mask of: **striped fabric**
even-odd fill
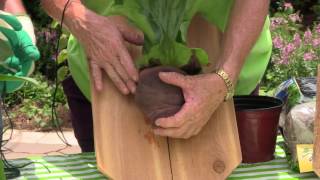
[[[32,162],[36,162],[24,168],[20,169],[22,176],[15,179],[20,180],[49,180],[53,179],[72,180],[82,179],[99,180],[104,180],[106,179],[97,169],[94,153],[85,153],[87,154],[82,154],[58,156],[51,156],[43,157],[12,160],[10,162],[17,166]],[[269,162],[250,165],[246,164],[241,164],[228,179],[231,180],[248,180],[252,179],[257,180],[282,180],[319,179],[312,173],[308,173],[302,174],[296,173],[290,170],[286,160],[284,151],[278,146],[276,148],[276,159]],[[278,142],[283,141],[282,137],[278,136]]]
[[[97,169],[95,157],[95,153],[88,153],[84,154],[69,155],[59,156],[52,156],[33,158],[21,159],[9,161],[14,165],[19,166],[32,162],[37,162],[20,169],[22,177],[16,178],[18,180],[76,180],[81,179],[100,180],[104,180],[106,179]]]

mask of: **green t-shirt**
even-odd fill
[[[269,18],[267,18],[260,36],[248,56],[240,74],[238,82],[235,91],[236,95],[243,95],[250,94],[255,88],[260,81],[265,71],[271,55],[272,45],[271,35],[269,29],[270,21],[269,23]],[[90,100],[90,86],[89,71],[85,53],[83,48],[73,36],[71,35],[68,46],[68,59],[71,73],[76,83],[85,96]],[[224,31],[227,24],[230,11],[233,4],[233,0],[195,0],[194,7],[185,18],[190,19],[196,11],[200,12],[207,20],[218,27],[222,31]],[[110,6],[111,1],[103,0],[82,0],[83,3],[90,9],[101,15],[107,15],[108,9]]]

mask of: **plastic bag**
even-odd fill
[[[287,156],[290,157],[289,162],[290,165],[293,170],[299,170],[296,152],[296,144],[313,144],[313,131],[316,105],[315,101],[316,91],[316,77],[308,77],[306,78],[292,78],[284,82],[278,87],[276,91],[275,96],[283,100],[285,103],[280,119],[279,125],[282,133],[284,137],[285,141],[286,148],[285,148]]]

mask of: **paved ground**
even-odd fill
[[[32,156],[60,155],[63,154],[73,154],[80,153],[80,149],[72,131],[64,132],[64,135],[71,146],[66,146],[59,138],[55,132],[36,132],[28,131],[14,130],[12,134],[11,140],[4,146],[3,150],[5,150],[4,153],[7,159],[11,159],[22,158]],[[10,138],[10,131],[7,131],[4,135],[4,140]]]

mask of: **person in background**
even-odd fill
[[[30,18],[27,14],[21,0],[0,0],[0,64],[1,62],[0,70],[0,74],[12,75],[17,76],[29,76],[33,72],[34,66],[34,62],[40,58],[40,54],[36,46],[36,40],[33,26],[32,22]],[[18,82],[14,81],[8,82],[0,81],[0,93],[8,93],[13,92],[18,89],[23,85],[23,82]]]
[[[40,54],[36,46],[36,42],[33,25],[31,20],[27,14],[21,0],[0,0],[0,75],[5,75],[21,77],[25,77],[29,76],[33,72],[34,66],[34,62],[40,58]],[[23,81],[3,81],[3,79],[0,83],[0,102],[3,95],[7,93],[11,93],[17,90],[23,86]],[[0,107],[0,132],[4,131],[3,130],[3,125],[1,111],[1,105]],[[0,138],[2,142],[2,132]]]
[[[271,55],[272,43],[269,28],[268,10],[269,0],[258,1],[254,0],[194,0],[201,15],[211,23],[217,26],[223,33],[222,48],[214,73],[192,76],[185,76],[174,73],[160,73],[160,77],[164,82],[181,87],[185,97],[185,103],[181,111],[171,117],[159,119],[155,123],[160,127],[155,129],[154,133],[161,136],[167,136],[177,138],[188,138],[199,133],[220,104],[231,97],[234,91],[237,95],[249,94],[256,88],[264,73]],[[126,44],[143,45],[143,37],[139,31],[128,24],[124,18],[113,16],[107,16],[112,0],[71,0],[66,9],[63,23],[73,35],[69,40],[68,49],[68,59],[72,77],[65,80],[64,87],[72,114],[76,137],[83,151],[94,151],[93,141],[92,118],[90,99],[90,84],[89,71],[91,74],[96,90],[103,90],[102,74],[106,73],[120,92],[126,95],[134,93],[138,79],[138,72],[135,67]],[[42,6],[48,14],[56,20],[60,21],[68,0],[41,0]],[[188,17],[194,16],[191,11]]]

